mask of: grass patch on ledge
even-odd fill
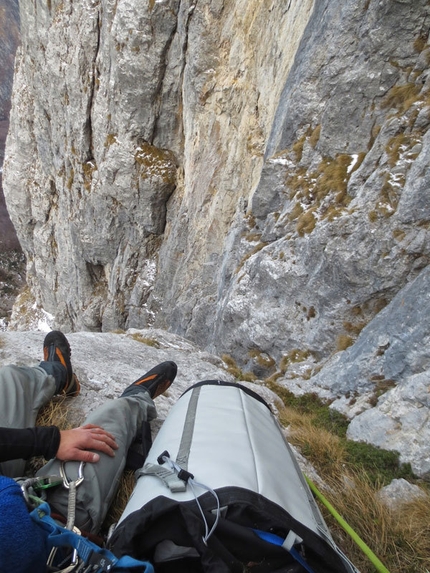
[[[329,408],[329,403],[323,401],[315,394],[295,395],[285,388],[273,382],[267,382],[267,386],[279,396],[285,405],[279,413],[280,423],[289,430],[288,441],[297,448],[315,468],[325,485],[318,487],[339,513],[373,551],[391,573],[425,573],[430,570],[430,524],[428,518],[430,507],[429,485],[420,482],[413,474],[409,464],[400,464],[397,452],[387,451],[368,444],[349,441],[346,437],[348,419],[340,413]],[[397,478],[403,478],[413,483],[418,483],[427,495],[401,504],[396,508],[389,508],[379,499],[379,489]],[[319,506],[336,542],[361,572],[376,573],[368,559],[328,512],[324,506]]]
[[[319,220],[327,220],[331,222],[346,212],[351,199],[347,192],[347,185],[352,172],[356,170],[364,158],[364,154],[358,154],[354,164],[353,155],[343,154],[337,154],[336,157],[324,157],[314,171],[308,171],[305,167],[300,166],[288,173],[286,180],[286,186],[289,191],[290,200],[293,205],[288,217],[289,222],[296,221],[296,232],[301,236],[312,233]]]
[[[230,374],[234,376],[238,381],[246,381],[251,382],[255,381],[257,377],[251,372],[245,372],[241,370],[233,358],[230,355],[224,354],[221,357],[226,366],[226,371]]]
[[[330,408],[330,403],[322,400],[314,393],[297,396],[285,388],[272,381],[266,385],[281,398],[285,407],[281,417],[281,423],[290,427],[292,434],[291,442],[300,448],[302,452],[317,469],[326,467],[327,461],[318,444],[318,432],[327,432],[331,434],[339,450],[339,455],[342,459],[342,464],[359,468],[366,473],[371,483],[379,487],[389,484],[392,480],[402,478],[415,481],[415,477],[409,464],[399,464],[399,453],[378,448],[370,444],[348,440],[346,436],[349,420],[341,413]],[[313,428],[317,431],[315,436]],[[306,432],[302,433],[305,426]]]
[[[130,335],[131,338],[138,342],[157,349],[161,348],[161,344],[154,338],[148,337],[143,336],[142,334],[137,332]]]

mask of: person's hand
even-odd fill
[[[56,456],[60,461],[81,461],[93,463],[97,462],[100,458],[99,454],[88,450],[95,450],[101,452],[113,457],[118,446],[113,436],[102,428],[88,423],[87,425],[73,429],[60,431],[60,444]]]

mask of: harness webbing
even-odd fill
[[[57,547],[66,547],[74,549],[86,567],[91,566],[91,571],[95,573],[113,572],[122,573],[132,569],[137,573],[154,573],[154,569],[151,563],[144,561],[140,561],[128,556],[118,558],[111,552],[98,546],[94,543],[70,530],[66,529],[55,522],[50,515],[50,510],[49,505],[45,502],[32,511],[30,515],[33,520],[49,534],[47,538],[49,549]]]

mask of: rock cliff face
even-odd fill
[[[20,250],[20,245],[14,228],[9,217],[4,197],[2,185],[2,169],[5,151],[5,144],[9,123],[9,116],[14,68],[14,61],[16,49],[19,42],[19,9],[18,0],[0,0],[0,331],[4,329],[11,312],[14,300],[24,282],[25,268],[23,255]]]
[[[0,70],[0,121],[4,120],[8,118],[11,102],[10,103],[12,89],[13,75],[13,68],[16,49],[19,42],[20,35],[19,30],[19,9],[18,0],[0,0],[0,59],[1,63]],[[3,159],[3,153],[0,158]]]
[[[227,236],[240,205],[250,197],[260,178],[264,149],[281,92],[312,9],[312,2],[293,3],[289,6],[262,6],[257,2],[196,2],[131,0],[94,2],[35,2],[22,10],[22,47],[18,55],[11,131],[5,168],[8,203],[28,259],[28,280],[38,299],[63,327],[95,330],[162,322],[183,333],[190,331],[190,313],[197,300],[213,315],[218,302],[214,296]]]
[[[74,0],[39,2],[21,4],[22,45],[17,58],[11,125],[5,165],[5,189],[9,209],[28,260],[27,280],[36,299],[63,329],[105,331],[117,328],[157,326],[186,337],[213,353],[231,355],[242,368],[262,377],[271,375],[300,392],[310,388],[333,398],[340,394],[339,368],[322,367],[336,352],[345,351],[379,316],[389,318],[402,290],[424,273],[429,262],[430,48],[428,41],[430,6],[426,0],[373,0],[260,2],[247,0]],[[349,393],[373,392],[385,373],[367,370]],[[410,320],[428,324],[430,308],[418,298],[410,306]],[[400,387],[408,376],[407,369],[388,378]],[[418,376],[428,368],[425,359],[409,375]],[[405,324],[400,316],[393,337],[400,338]]]

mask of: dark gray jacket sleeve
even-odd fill
[[[47,427],[35,427],[23,429],[4,428],[0,428],[0,462],[17,459],[28,459],[34,456],[42,456],[48,460],[55,457],[57,451],[60,443],[60,430],[55,426]]]

